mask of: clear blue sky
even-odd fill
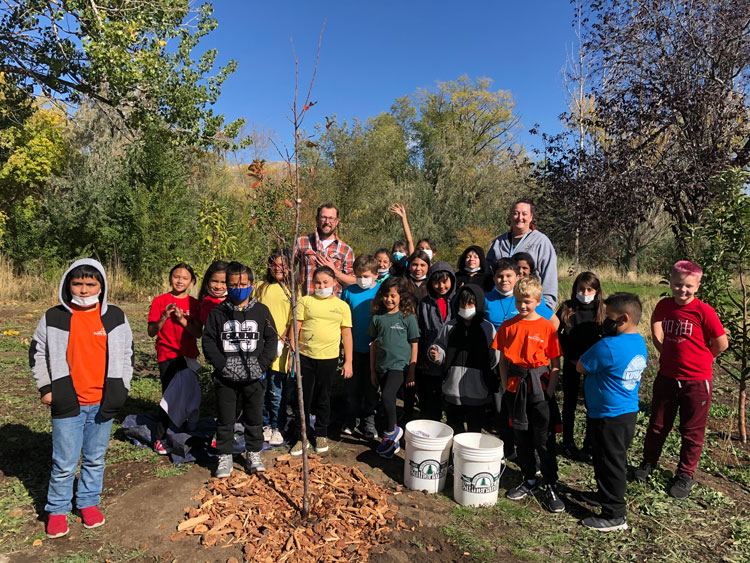
[[[575,39],[571,25],[573,9],[567,0],[420,1],[278,1],[221,0],[213,2],[219,26],[200,46],[218,48],[220,64],[232,58],[239,62],[238,71],[226,81],[216,109],[230,119],[243,116],[248,122],[277,132],[283,141],[291,139],[288,105],[293,96],[294,68],[290,40],[292,36],[300,64],[300,78],[305,90],[312,72],[319,33],[325,18],[326,24],[312,99],[320,103],[311,109],[305,127],[311,130],[314,123],[325,121],[324,116],[336,114],[339,121],[366,118],[388,110],[394,99],[466,74],[472,78],[485,77],[493,79],[493,88],[511,91],[523,128],[518,140],[528,147],[540,145],[540,141],[526,132],[537,122],[547,132],[559,132],[558,116],[566,108],[561,76],[567,49]],[[266,158],[279,159],[273,153]]]

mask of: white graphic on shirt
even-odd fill
[[[690,321],[685,319],[677,321],[672,319],[662,321],[662,328],[665,335],[670,335],[678,337],[684,336],[691,337],[693,330],[693,323]]]
[[[632,390],[636,388],[641,379],[642,374],[645,369],[647,364],[646,359],[643,355],[638,355],[633,357],[623,372],[622,383],[626,390]]]
[[[224,352],[253,352],[257,347],[259,337],[258,326],[257,322],[253,320],[246,320],[241,322],[237,320],[229,320],[224,323],[222,328],[221,337]]]

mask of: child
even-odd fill
[[[400,244],[401,248],[398,249],[405,255],[403,257],[409,256],[414,253],[415,249],[411,232],[406,213],[405,208],[403,204],[394,204],[388,209],[397,215],[401,218],[402,226],[406,241],[399,241],[395,244]],[[396,245],[394,244],[393,252],[396,252]]]
[[[688,498],[693,484],[693,476],[702,451],[707,417],[711,401],[713,382],[712,366],[714,359],[728,348],[728,340],[720,320],[712,307],[696,298],[703,272],[698,265],[688,261],[678,261],[672,268],[670,287],[673,297],[663,299],[657,304],[651,319],[654,346],[660,353],[659,371],[653,385],[652,408],[644,445],[643,461],[634,474],[639,481],[646,481],[658,462],[664,442],[679,410],[680,421],[679,430],[682,440],[679,463],[669,494],[678,499]]]
[[[627,529],[625,500],[627,451],[633,438],[639,405],[638,394],[642,374],[647,364],[647,351],[645,341],[637,330],[642,311],[641,303],[636,295],[628,293],[616,293],[605,299],[606,313],[604,324],[607,332],[606,337],[594,343],[578,360],[576,370],[586,376],[584,381],[588,420],[592,443],[594,469],[598,492],[590,502],[584,495],[584,500],[601,506],[601,515],[584,518],[581,523],[585,526],[603,532]]]
[[[420,251],[424,252],[431,261],[435,261],[437,252],[435,243],[432,239],[426,238],[418,240],[415,251]]]
[[[467,432],[481,432],[484,407],[490,403],[492,393],[499,388],[495,370],[498,365],[499,357],[497,352],[491,348],[496,329],[484,318],[484,293],[481,288],[473,284],[467,284],[458,291],[454,306],[457,317],[443,326],[429,352],[430,360],[441,366],[444,375],[442,390],[446,405],[447,424],[457,433]]]
[[[313,275],[314,294],[302,297],[299,302],[297,312],[297,322],[298,340],[300,349],[304,407],[306,420],[302,421],[298,401],[295,401],[296,428],[297,441],[289,451],[294,457],[303,453],[303,444],[301,440],[301,424],[307,424],[307,437],[315,435],[315,451],[319,454],[328,451],[327,433],[330,415],[330,391],[333,377],[336,373],[339,357],[339,345],[343,339],[344,359],[342,374],[344,379],[352,378],[352,321],[350,308],[340,299],[334,295],[335,277],[332,269],[324,266],[316,269]],[[309,425],[309,415],[312,411],[316,416],[315,429]]]
[[[198,299],[199,303],[199,314],[201,326],[205,326],[210,311],[217,305],[224,301],[227,293],[226,276],[226,270],[228,263],[224,261],[218,260],[210,264],[204,276],[199,293]]]
[[[403,434],[403,429],[396,425],[396,394],[403,383],[409,388],[415,386],[415,371],[418,349],[419,332],[415,314],[415,303],[407,281],[403,278],[391,278],[382,283],[372,304],[372,319],[369,326],[368,332],[373,341],[370,350],[370,368],[373,386],[381,385],[382,393],[382,403],[386,418],[386,425],[383,439],[376,450],[381,457],[390,458],[400,450],[399,441]]]
[[[375,258],[378,264],[378,276],[377,281],[381,282],[386,279],[391,275],[392,260],[390,254],[386,248],[380,248],[375,253]]]
[[[531,494],[536,494],[542,490],[537,482],[535,452],[539,456],[549,511],[556,513],[564,511],[565,507],[557,492],[557,465],[554,446],[554,435],[549,432],[550,418],[550,400],[553,396],[559,375],[559,357],[561,353],[556,330],[552,323],[541,317],[535,310],[542,301],[542,287],[540,282],[533,278],[524,278],[517,283],[514,292],[518,314],[502,324],[492,346],[501,351],[500,372],[504,393],[503,400],[507,401],[512,420],[519,465],[523,473],[524,481],[516,487],[507,491],[506,497],[512,500],[519,500]]]
[[[580,380],[580,374],[575,368],[580,357],[599,340],[605,315],[600,280],[591,272],[583,272],[577,276],[572,287],[571,298],[562,304],[556,315],[559,321],[558,335],[564,358],[562,373],[563,401],[562,417],[563,435],[563,451],[568,458],[585,460],[590,458],[590,448],[588,440],[584,440],[584,449],[581,453],[575,444],[574,437],[575,412],[578,400]]]
[[[428,353],[443,326],[454,318],[453,303],[456,292],[455,274],[451,266],[447,262],[439,261],[430,267],[426,282],[427,294],[419,301],[418,316],[420,336],[416,378],[416,386],[420,401],[420,417],[426,419],[440,421],[442,417],[442,368],[429,360]]]
[[[407,258],[410,254],[408,251],[407,244],[405,241],[400,240],[395,242],[392,246],[391,254],[392,258],[392,263],[390,271],[391,275],[396,276],[403,276],[406,274]]]
[[[265,280],[254,289],[253,296],[270,310],[277,331],[278,341],[275,357],[267,372],[263,420],[263,433],[264,441],[275,447],[283,444],[284,438],[281,432],[284,428],[286,421],[286,398],[288,390],[287,371],[289,347],[284,344],[292,320],[289,283],[289,266],[292,262],[291,252],[287,250],[276,250],[269,255]]]
[[[181,261],[171,269],[169,276],[171,291],[153,299],[149,312],[147,333],[151,337],[156,337],[155,345],[159,370],[162,392],[166,390],[170,382],[179,371],[188,368],[198,371],[199,365],[197,361],[198,351],[196,339],[201,336],[199,306],[198,301],[189,295],[190,287],[197,281],[193,269],[187,264]],[[160,456],[168,453],[164,442],[169,424],[169,418],[166,412],[160,408],[156,427],[153,437],[153,448]]]
[[[534,277],[538,279],[538,275],[533,257],[529,254],[525,252],[517,252],[511,257],[519,267],[521,277]]]
[[[412,283],[413,291],[417,300],[419,300],[427,294],[427,288],[425,282],[431,263],[430,257],[424,251],[417,250],[408,258],[408,266],[409,276]]]
[[[253,273],[247,266],[237,262],[231,262],[226,269],[228,292],[227,299],[212,310],[207,320],[202,339],[203,352],[207,360],[214,368],[213,378],[217,402],[217,449],[219,458],[215,476],[219,478],[230,477],[233,468],[234,425],[237,417],[238,406],[242,410],[246,455],[246,465],[250,473],[263,472],[265,468],[260,455],[263,445],[263,403],[266,385],[265,372],[277,354],[277,333],[273,318],[268,308],[252,297]]]
[[[104,524],[104,517],[97,507],[100,501],[105,463],[105,455],[110,437],[113,417],[126,400],[133,371],[133,346],[131,330],[123,311],[107,302],[107,279],[102,265],[94,259],[82,259],[74,262],[62,277],[59,292],[61,304],[47,311],[36,327],[29,352],[30,366],[43,404],[50,406],[52,421],[52,467],[45,510],[49,514],[46,530],[48,538],[62,537],[68,533],[67,514],[72,509],[73,487],[79,459],[81,468],[76,495],[76,504],[86,529]]]
[[[473,283],[480,286],[485,291],[489,291],[493,286],[492,274],[488,271],[485,259],[485,255],[484,251],[481,247],[473,245],[465,249],[458,261],[456,279],[458,289],[467,283]]]
[[[516,299],[512,291],[518,280],[522,278],[518,264],[511,258],[500,258],[494,265],[493,271],[494,287],[486,296],[486,317],[497,330],[502,323],[518,314],[516,306]],[[559,320],[543,300],[536,309],[536,313],[552,323],[557,328]]]
[[[357,282],[345,288],[340,298],[350,307],[352,316],[353,360],[353,377],[345,380],[346,400],[346,417],[342,432],[350,436],[356,425],[356,419],[360,419],[363,427],[363,433],[366,439],[377,439],[377,432],[375,428],[375,410],[377,406],[377,386],[372,386],[370,368],[370,346],[371,338],[368,333],[371,315],[371,306],[379,287],[377,280],[379,264],[373,255],[360,255],[354,262],[353,267]]]

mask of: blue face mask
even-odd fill
[[[406,257],[405,253],[398,251],[397,251],[392,254],[394,261],[399,262],[402,260]]]
[[[245,288],[228,288],[227,292],[227,296],[229,300],[236,304],[242,303],[250,297],[253,288],[254,287],[250,286]]]

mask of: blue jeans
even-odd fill
[[[73,486],[79,459],[82,458],[80,474],[76,497],[76,508],[81,509],[98,505],[100,501],[105,463],[104,459],[111,433],[112,419],[104,421],[99,413],[99,405],[81,405],[79,415],[72,417],[52,419],[52,468],[45,511],[52,515],[66,514],[72,510]]]
[[[288,374],[268,369],[266,375],[267,385],[265,393],[265,397],[263,415],[263,425],[266,426],[283,430],[286,422],[286,396],[288,384],[287,385]]]

